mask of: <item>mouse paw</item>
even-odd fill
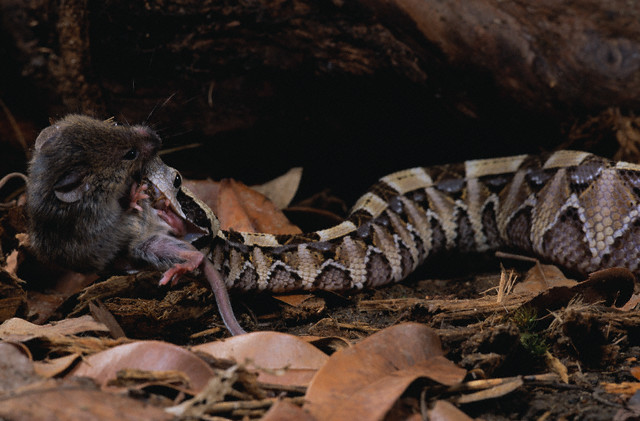
[[[137,210],[141,212],[143,211],[142,207],[138,203],[139,201],[150,198],[150,196],[146,194],[146,190],[148,189],[148,185],[144,184],[138,184],[135,182],[131,185],[130,200],[129,208]]]
[[[167,285],[170,281],[172,285],[176,285],[180,277],[184,274],[192,271],[199,267],[202,263],[204,256],[201,252],[195,251],[184,251],[179,253],[179,256],[185,260],[183,263],[176,264],[165,272],[158,285]]]

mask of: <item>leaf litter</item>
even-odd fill
[[[33,262],[25,251],[18,217],[0,219],[0,228],[11,225],[0,233],[5,266],[0,272],[1,353],[8,370],[2,369],[0,417],[28,419],[54,415],[61,419],[169,419],[173,416],[284,419],[414,419],[467,420],[484,413],[477,403],[505,402],[502,397],[527,391],[536,397],[536,385],[560,392],[562,383],[592,394],[597,402],[596,388],[609,394],[609,411],[624,420],[638,413],[638,366],[636,360],[640,320],[634,277],[622,270],[601,271],[582,282],[567,279],[556,267],[536,264],[522,282],[505,274],[493,278],[497,289],[482,290],[478,281],[475,296],[464,298],[464,281],[447,280],[415,281],[357,294],[290,294],[274,298],[260,294],[246,300],[245,322],[255,323],[253,330],[268,329],[238,337],[205,342],[225,333],[211,322],[216,311],[206,287],[186,282],[181,288],[163,291],[159,307],[156,288],[149,288],[157,273],[111,277],[86,287],[89,279],[48,271],[47,290],[26,289],[21,277],[31,280]],[[301,170],[294,169],[262,190],[281,193],[272,203],[237,181],[199,182],[190,186],[222,214],[229,228],[278,233],[301,232],[278,211],[289,204],[300,181]],[[588,381],[583,370],[616,363],[619,375],[611,381]],[[156,337],[184,343],[206,341],[190,348],[162,341],[132,339]],[[536,414],[535,404],[526,412],[520,407],[511,409],[525,419]],[[51,286],[59,291],[58,298],[43,306]],[[69,314],[81,315],[90,310],[101,322],[88,315],[69,318]],[[184,326],[202,326],[201,331],[185,331]],[[267,330],[288,330],[294,335]],[[620,409],[623,402],[629,402],[628,409]],[[41,409],[29,409],[37,401]],[[536,415],[553,414],[550,409]]]

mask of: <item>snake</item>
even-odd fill
[[[640,165],[614,161],[582,151],[562,150],[551,153],[471,160],[460,163],[406,169],[383,177],[359,198],[344,221],[332,227],[304,234],[282,235],[221,230],[213,212],[178,181],[179,173],[173,168],[150,178],[152,185],[165,184],[160,190],[170,199],[175,209],[196,228],[190,240],[198,247],[206,250],[216,269],[222,274],[228,289],[282,292],[301,290],[323,290],[340,291],[373,288],[403,280],[425,261],[448,250],[463,253],[511,250],[533,256],[576,273],[585,274],[608,267],[625,267],[636,275],[640,272]]]

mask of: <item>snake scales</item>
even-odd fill
[[[345,221],[328,229],[299,235],[274,235],[217,230],[217,221],[211,212],[186,189],[179,191],[179,203],[189,218],[218,232],[210,245],[213,264],[223,275],[229,288],[281,291],[300,290],[341,290],[374,287],[402,280],[426,259],[444,250],[484,252],[500,248],[518,250],[583,274],[606,267],[623,266],[638,274],[639,270],[640,238],[640,165],[612,161],[584,152],[564,150],[544,156],[523,155],[501,158],[467,161],[463,163],[405,170],[383,177],[360,198]]]

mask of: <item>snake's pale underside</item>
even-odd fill
[[[501,158],[468,161],[458,164],[408,169],[384,177],[359,199],[345,221],[328,229],[300,235],[255,234],[221,231],[214,240],[212,254],[214,265],[223,273],[228,287],[244,290],[344,290],[378,286],[403,279],[426,259],[444,250],[483,252],[498,249],[518,250],[580,273],[616,266],[626,267],[636,274],[639,270],[640,238],[640,165],[611,161],[585,152],[559,151],[545,156],[523,155]]]

